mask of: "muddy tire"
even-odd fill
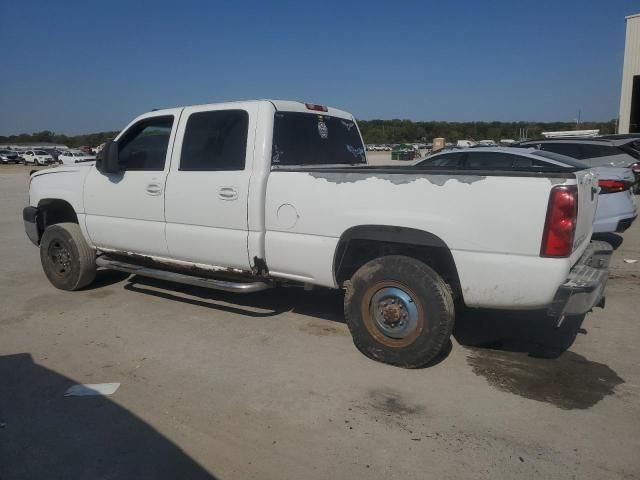
[[[79,225],[74,223],[60,223],[48,227],[43,234],[40,246],[40,256],[43,269],[45,274],[54,287],[62,290],[73,291],[87,286],[92,283],[96,274],[95,251],[90,248],[81,232]]]
[[[427,265],[413,258],[394,255],[375,259],[360,267],[347,284],[344,306],[346,320],[356,346],[364,355],[381,362],[408,368],[424,367],[439,354],[450,339],[454,323],[454,304],[450,290],[441,277]]]

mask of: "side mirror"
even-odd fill
[[[112,140],[105,144],[104,148],[101,151],[97,158],[97,163],[101,170],[105,173],[117,173],[121,170],[119,165],[118,156],[118,145],[117,141]]]

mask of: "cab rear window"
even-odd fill
[[[272,165],[297,165],[362,164],[366,164],[365,150],[358,130],[354,121],[321,114],[296,112],[275,112],[272,152]]]

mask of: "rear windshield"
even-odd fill
[[[541,150],[537,150],[530,153],[535,155],[566,164],[567,165],[581,169],[588,169],[589,167],[585,164],[571,157],[548,151]]]
[[[357,126],[353,121],[321,114],[294,112],[275,112],[272,154],[272,165],[299,165],[366,164],[365,150]]]

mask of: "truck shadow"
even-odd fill
[[[545,311],[510,311],[483,309],[472,309],[457,305],[456,310],[456,322],[453,335],[462,346],[487,348],[515,352],[523,352],[535,357],[550,358],[557,358],[571,346],[579,333],[587,333],[581,326],[586,315],[566,317],[561,326],[556,328],[556,319],[547,315]]]
[[[64,391],[77,382],[35,363],[29,353],[12,355],[0,356],[0,377],[2,381],[0,392],[0,475],[3,480],[33,478],[61,479],[82,478],[139,479],[216,479],[172,442],[144,421],[105,396],[79,397],[63,397]]]
[[[622,236],[618,234],[610,232],[605,233],[594,233],[591,238],[594,240],[602,241],[606,242],[610,244],[614,250],[617,250],[622,244],[624,240]]]
[[[128,280],[124,288],[129,291],[172,300],[207,308],[254,317],[271,317],[287,312],[295,313],[333,322],[344,323],[343,306],[343,296],[342,292],[325,289],[317,289],[306,291],[300,288],[279,288],[248,294],[242,294],[219,291],[137,276],[132,276]]]
[[[556,327],[554,318],[547,316],[545,311],[532,311],[522,312],[464,308],[458,305],[453,336],[462,347],[468,364],[475,374],[483,377],[494,388],[530,399],[550,403],[561,409],[587,409],[615,392],[615,388],[625,381],[606,365],[589,360],[579,354],[569,351],[578,334],[588,334],[582,327],[584,316],[567,317],[561,327]],[[131,276],[125,285],[126,290],[207,308],[256,317],[272,317],[288,311],[330,322],[344,323],[342,291],[323,289],[307,291],[297,288],[281,288],[245,295],[217,291],[135,276]],[[450,340],[441,353],[425,367],[435,366],[445,360],[453,350]]]
[[[466,350],[466,361],[476,375],[484,377],[491,386],[499,390],[537,401],[549,403],[559,408],[568,410],[589,408],[608,396],[615,393],[615,388],[625,382],[608,365],[589,360],[583,356],[569,350],[578,334],[588,334],[582,327],[584,316],[567,317],[560,328],[555,328],[555,319],[547,316],[545,312],[512,312],[485,310],[459,309],[453,336]]]

